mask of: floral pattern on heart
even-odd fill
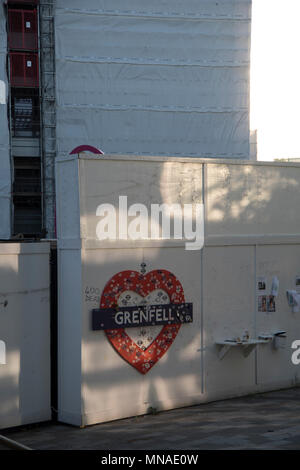
[[[135,304],[141,299],[141,304],[147,303],[147,299],[153,299],[153,295],[159,297],[163,297],[165,293],[167,299],[162,298],[161,304],[166,303],[166,300],[171,303],[181,303],[185,301],[183,288],[180,282],[173,273],[163,269],[158,270],[154,270],[146,274],[142,274],[136,271],[127,270],[118,273],[111,278],[107,283],[102,293],[100,304],[100,308],[116,308],[120,306],[126,306],[126,300],[128,301],[128,305]],[[149,341],[147,347],[141,347],[132,339],[124,328],[107,330],[105,332],[108,339],[120,356],[141,373],[146,375],[151,369],[168,350],[175,339],[182,324],[172,324],[163,326],[157,336]],[[136,292],[136,298],[133,297]]]

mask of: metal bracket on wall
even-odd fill
[[[255,339],[250,339],[246,341],[227,340],[221,341],[217,341],[215,344],[221,347],[220,348],[218,355],[218,356],[221,361],[230,349],[232,347],[241,347],[242,349],[243,355],[244,357],[248,357],[253,350],[255,349],[258,344],[265,344],[269,342],[270,338],[266,339],[262,339],[259,338]]]
[[[258,336],[260,340],[261,339],[267,340],[267,342],[271,342],[273,346],[274,349],[285,349],[286,345],[286,340],[287,336],[286,331],[282,330],[280,330],[273,333],[261,334]]]

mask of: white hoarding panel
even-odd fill
[[[286,336],[286,340],[282,340],[282,348],[273,339],[271,347],[264,347],[259,349],[258,356],[258,383],[263,385],[267,383],[275,387],[284,381],[289,382],[290,386],[295,385],[299,382],[300,376],[300,368],[293,364],[291,359],[293,351],[291,348],[293,342],[300,339],[299,322],[299,313],[293,312],[292,308],[288,305],[286,290],[298,290],[296,283],[297,273],[300,272],[300,245],[280,245],[270,246],[262,245],[257,248],[257,278],[262,277],[265,279],[266,287],[265,291],[257,291],[257,297],[261,296],[266,298],[266,308],[261,308],[261,303],[259,298],[257,298],[256,310],[257,314],[257,329],[258,333],[271,334],[282,332],[282,337]],[[276,276],[279,281],[279,288],[278,295],[272,299],[271,295],[272,279]],[[274,307],[270,309],[270,296]]]
[[[43,421],[51,419],[50,398],[50,308],[49,289],[50,285],[49,274],[49,244],[43,243],[1,243],[0,250],[0,339],[5,345],[6,355],[0,366],[0,429]]]
[[[207,165],[206,186],[206,214],[207,218],[206,227],[207,236],[242,236],[246,237],[250,235],[266,236],[293,235],[300,234],[300,213],[298,209],[300,177],[299,170],[292,166],[284,166],[266,165],[262,163],[255,165],[213,164]]]
[[[129,249],[86,250],[83,256],[83,280],[84,304],[82,312],[83,327],[82,334],[82,380],[83,424],[90,424],[138,414],[146,413],[150,408],[163,409],[173,408],[182,404],[194,404],[201,400],[201,310],[200,299],[197,294],[201,286],[200,275],[196,276],[201,262],[201,252],[196,255],[192,252],[187,255],[183,248],[164,248],[152,249]],[[113,339],[109,340],[104,331],[91,331],[91,312],[93,308],[99,308],[98,292],[102,293],[110,279],[116,280],[119,289],[123,289],[121,295],[126,291],[126,297],[130,291],[132,296],[137,294],[134,287],[128,290],[124,277],[119,281],[119,273],[130,270],[141,278],[140,282],[147,291],[145,297],[140,293],[140,301],[146,300],[149,304],[155,303],[154,297],[160,290],[165,293],[165,286],[162,279],[161,284],[151,284],[152,273],[161,269],[174,274],[181,284],[185,300],[193,304],[193,314],[195,318],[193,323],[181,325],[176,337],[174,332],[168,331],[165,345],[159,338],[164,327],[158,326],[126,328],[118,350]],[[152,369],[148,372],[142,373],[135,366],[134,358],[135,352],[132,353],[133,359],[128,359],[127,350],[136,347],[136,355],[148,344],[148,357],[151,357],[151,348],[168,348],[152,368],[151,363],[152,357],[144,366]],[[141,262],[146,264],[146,275],[141,274]],[[143,345],[134,347],[131,342],[138,344],[143,340]],[[117,291],[115,297],[118,303],[119,294]],[[172,275],[167,279],[172,283]],[[105,265],[105,269],[98,268]]]
[[[101,167],[104,171],[99,172],[99,160],[80,160],[80,186],[84,194],[84,201],[81,197],[80,209],[81,213],[81,231],[82,237],[91,240],[97,239],[96,232],[100,218],[97,214],[97,208],[103,204],[110,202],[115,208],[118,215],[117,231],[120,227],[119,213],[130,208],[134,204],[142,204],[146,207],[149,214],[151,213],[151,205],[165,203],[169,204],[202,203],[202,164],[196,162],[189,165],[175,161],[169,162],[136,160],[133,166],[121,160],[115,160],[113,166],[109,159],[101,161]]]
[[[245,358],[241,347],[232,347],[223,359],[217,360],[221,347],[216,343],[237,338],[243,339],[243,335],[248,333],[250,338],[255,338],[255,323],[253,291],[254,287],[255,265],[254,250],[253,246],[204,247],[203,255],[204,259],[203,275],[203,306],[204,318],[203,322],[205,377],[204,375],[205,396],[209,399],[229,397],[251,392],[255,383],[255,356],[252,352]]]
[[[78,157],[61,158],[57,162],[59,283],[59,420],[77,425],[86,425],[145,413],[152,409],[166,409],[283,387],[298,383],[297,365],[293,364],[291,345],[300,335],[295,308],[288,305],[286,290],[300,290],[299,249],[299,218],[296,205],[299,193],[300,164],[245,162],[183,158],[103,155],[99,157],[83,154]],[[164,232],[165,218],[155,220],[162,231],[150,231],[154,206],[180,208],[183,215],[188,205],[202,206],[204,202],[204,247],[187,250],[187,231],[178,238],[178,222],[185,223],[177,211],[172,213],[170,231]]]

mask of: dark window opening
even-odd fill
[[[11,89],[11,108],[12,136],[15,137],[28,137],[32,138],[39,137],[40,133],[40,111],[38,90],[30,89]]]
[[[41,175],[40,158],[18,157],[14,157],[14,175],[13,192],[14,214],[14,235],[22,234],[26,237],[35,237],[41,235],[42,221],[41,182]]]
[[[14,195],[23,196],[34,195],[32,196],[41,195],[41,177],[40,158],[16,157],[14,159],[14,182],[13,189]]]

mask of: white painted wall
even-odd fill
[[[0,340],[5,342],[6,350],[6,364],[0,364],[0,429],[4,428],[49,420],[51,416],[50,401],[50,317],[49,294],[49,243],[1,243],[0,248]]]
[[[292,312],[286,301],[286,289],[295,289],[295,277],[300,275],[299,265],[300,215],[298,209],[300,174],[300,164],[246,162],[155,157],[103,156],[99,158],[82,155],[78,158],[58,159],[57,170],[59,271],[60,275],[59,310],[60,349],[59,356],[59,420],[77,425],[91,424],[146,413],[150,406],[161,410],[299,384],[299,370],[291,362],[291,343],[300,337],[299,314]],[[170,349],[146,375],[142,375],[120,357],[102,331],[91,331],[91,310],[99,307],[99,297],[109,279],[118,272],[125,270],[140,271],[141,262],[146,262],[147,272],[157,269],[166,269],[174,273],[183,286],[186,301],[194,303],[194,324],[183,325]],[[149,206],[153,202],[205,203],[205,245],[202,251],[185,251],[184,240],[100,241],[96,239],[96,207],[103,202],[116,206],[119,195],[127,195],[129,204],[140,202]],[[232,348],[221,361],[216,342],[242,336],[247,329],[252,339],[257,339],[260,334],[273,334],[279,330],[287,331],[287,349],[274,350],[271,343],[258,345],[256,351],[244,358],[241,347]],[[256,280],[259,275],[265,277],[269,296],[272,278],[276,274],[280,283],[275,313],[258,312]],[[85,294],[91,287],[95,289],[94,295]]]

